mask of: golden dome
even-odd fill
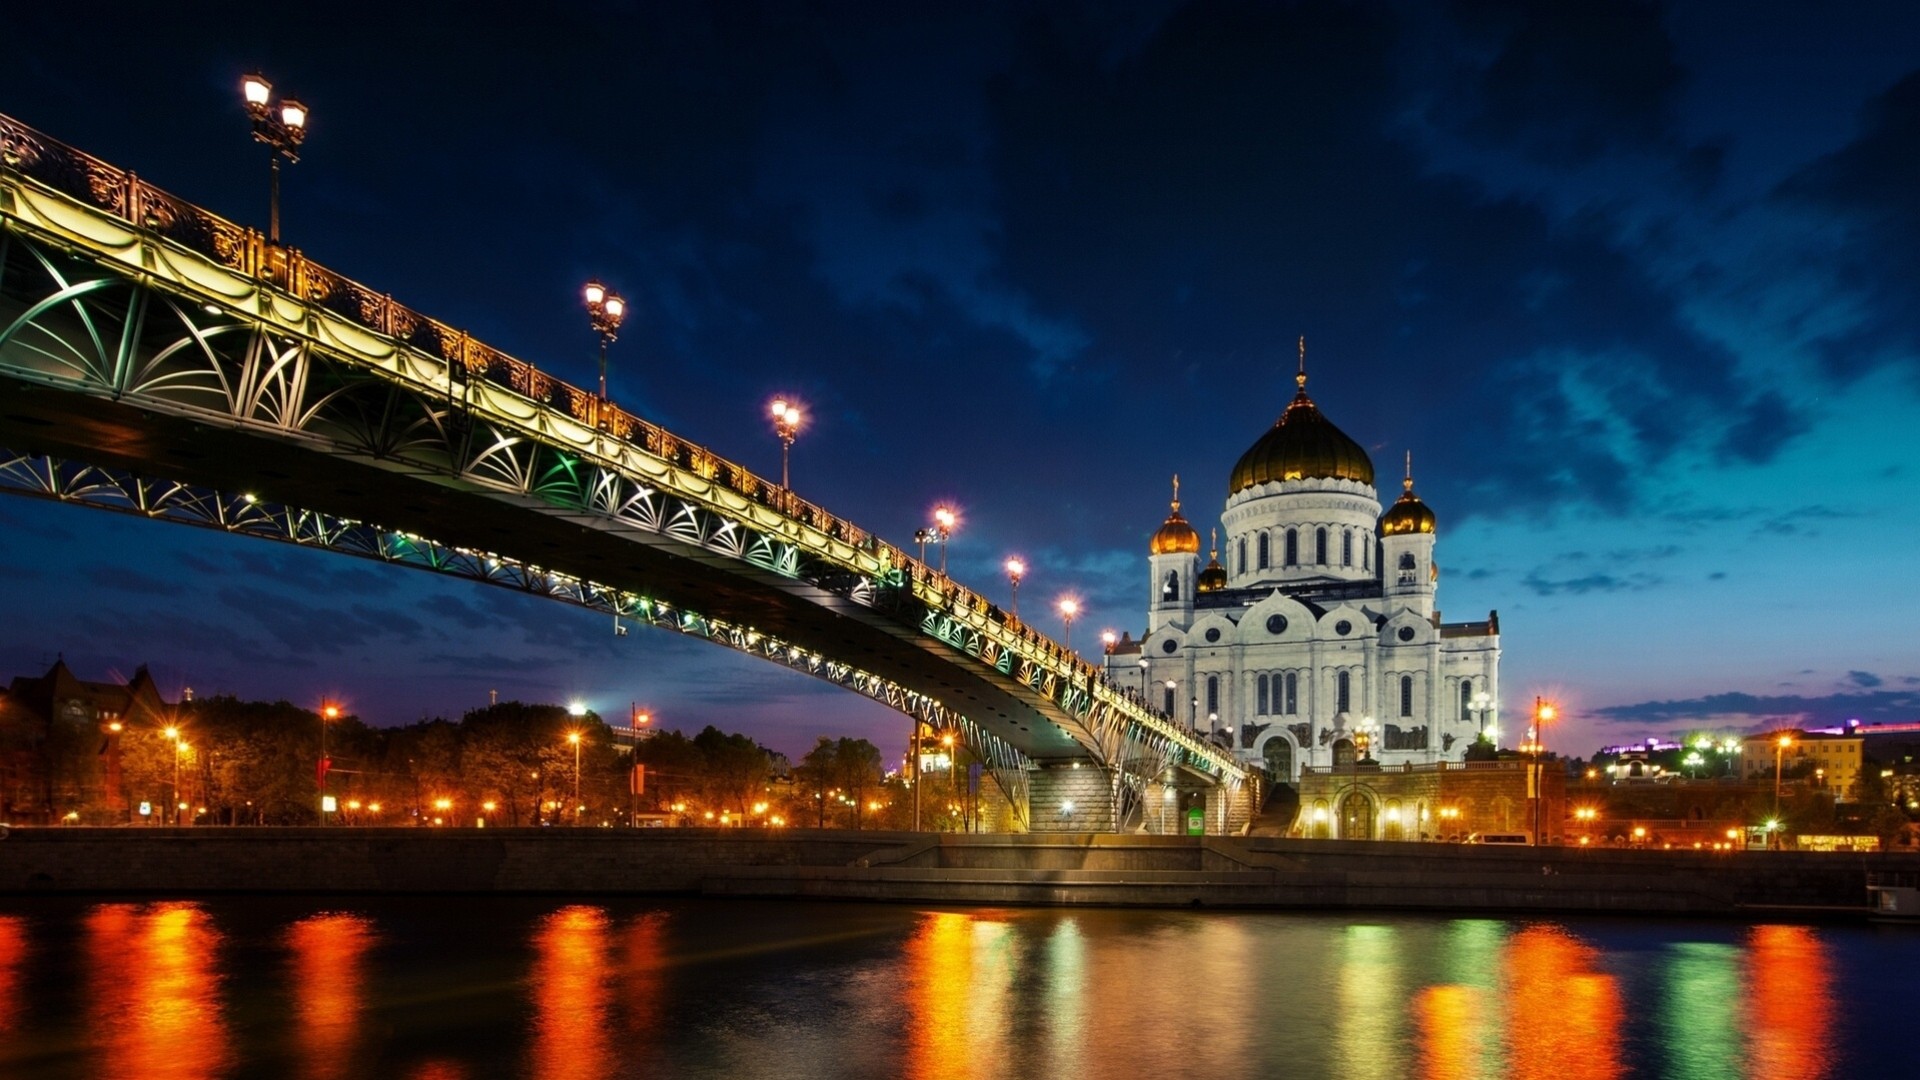
[[[1197,533],[1180,512],[1180,502],[1178,496],[1178,479],[1176,474],[1173,481],[1174,493],[1169,516],[1150,539],[1150,554],[1157,555],[1180,553],[1197,554],[1200,549],[1200,540]]]
[[[1305,392],[1304,344],[1300,370],[1296,377],[1298,393],[1278,420],[1239,460],[1231,474],[1229,495],[1272,481],[1317,478],[1352,480],[1372,487],[1374,477],[1372,462],[1362,447],[1325,418]]]
[[[1435,515],[1413,491],[1409,451],[1407,463],[1407,474],[1403,482],[1403,494],[1380,519],[1380,531],[1383,536],[1419,533],[1434,534],[1436,522]]]
[[[1212,535],[1208,563],[1198,576],[1195,589],[1199,593],[1210,593],[1222,591],[1226,587],[1228,579],[1226,570],[1217,560],[1217,528]]]

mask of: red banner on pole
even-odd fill
[[[644,794],[645,788],[645,764],[635,763],[630,773],[630,794],[638,796]]]

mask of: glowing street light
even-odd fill
[[[1101,635],[1101,640],[1104,654],[1111,655],[1117,645],[1118,639],[1118,635],[1114,632],[1110,630],[1104,630]]]
[[[1071,653],[1071,626],[1079,611],[1079,603],[1077,599],[1069,596],[1061,598],[1057,604],[1057,608],[1063,620],[1064,626],[1064,635],[1063,644],[1068,652]]]
[[[567,733],[567,741],[572,744],[574,751],[573,801],[576,807],[575,818],[576,827],[580,821],[580,813],[585,808],[580,805],[581,756],[582,736],[578,730]]]
[[[1017,598],[1019,585],[1027,568],[1023,560],[1017,557],[1010,557],[1005,561],[1004,568],[1009,578],[1011,586],[1011,593],[1010,610],[1014,619],[1018,620],[1018,609]]]
[[[284,157],[290,164],[299,161],[297,150],[307,134],[308,109],[293,98],[283,98],[277,110],[271,105],[272,85],[262,74],[254,73],[244,76],[242,86],[244,104],[251,118],[254,139],[270,148],[271,173],[269,242],[276,246],[280,243],[279,212],[280,161]]]
[[[940,573],[945,576],[947,569],[947,554],[951,536],[957,527],[958,519],[956,512],[949,506],[943,504],[935,507],[933,512],[934,520],[934,534],[941,548]]]
[[[775,433],[782,446],[782,490],[790,490],[789,458],[790,451],[802,423],[802,414],[798,406],[782,398],[775,398],[770,407]]]
[[[1774,790],[1774,800],[1773,815],[1776,822],[1779,817],[1779,807],[1781,795],[1781,784],[1784,750],[1793,745],[1793,740],[1790,735],[1783,733],[1775,738],[1776,758],[1776,772]],[[1773,828],[1773,822],[1768,827]]]
[[[617,332],[624,320],[625,302],[617,293],[595,279],[584,286],[583,295],[589,315],[591,328],[600,338],[599,363],[599,393],[596,411],[596,425],[602,428],[606,428],[605,411],[609,401],[607,379],[607,358],[609,345],[617,339]]]
[[[1534,800],[1533,813],[1533,843],[1538,846],[1541,842],[1541,826],[1543,806],[1546,800],[1544,788],[1544,773],[1541,759],[1544,748],[1544,731],[1547,724],[1555,720],[1557,713],[1556,704],[1536,695],[1533,717],[1534,723],[1528,734],[1528,743],[1523,748],[1531,754],[1532,794]]]
[[[328,822],[326,801],[328,796],[327,779],[330,770],[330,759],[327,752],[327,729],[329,722],[337,720],[341,714],[338,705],[324,702],[320,712],[320,754],[317,770],[319,794],[321,803],[320,824],[324,827]]]

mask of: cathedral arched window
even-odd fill
[[[1162,589],[1164,599],[1170,602],[1180,600],[1180,585],[1177,571],[1169,571]]]
[[[1169,717],[1173,716],[1174,710],[1174,685],[1170,682],[1164,685],[1164,702],[1163,713]]]
[[[1353,566],[1353,534],[1351,530],[1343,530],[1342,537],[1342,565],[1348,567]]]
[[[1247,546],[1245,537],[1241,537],[1238,542],[1238,568],[1237,572],[1243,574],[1247,571]]]
[[[1413,716],[1413,679],[1411,675],[1402,675],[1400,681],[1400,717],[1407,718]]]
[[[1336,675],[1336,712],[1343,713],[1350,711],[1350,676],[1348,672],[1342,671]]]
[[[1417,565],[1414,555],[1410,552],[1403,553],[1399,561],[1399,572],[1398,576],[1399,584],[1404,585],[1416,584],[1416,573]]]
[[[1472,683],[1470,679],[1462,679],[1460,683],[1460,719],[1464,721],[1471,718]]]
[[[1298,539],[1297,529],[1288,528],[1285,537],[1285,566],[1295,566],[1299,562]]]
[[[1288,672],[1285,677],[1284,682],[1285,714],[1294,715],[1298,713],[1297,683],[1297,674]]]
[[[1257,713],[1261,715],[1268,714],[1270,701],[1269,692],[1269,677],[1262,673],[1257,680]]]
[[[1317,565],[1326,565],[1328,561],[1328,538],[1327,531],[1324,527],[1316,528],[1315,541],[1315,561]]]
[[[1219,686],[1217,676],[1209,675],[1207,682],[1207,710],[1211,717],[1219,712]]]
[[[1259,535],[1257,548],[1258,562],[1258,568],[1265,569],[1270,565],[1270,536],[1264,532]]]
[[[1371,571],[1371,553],[1373,549],[1373,542],[1370,540],[1362,545],[1362,555],[1363,569]]]
[[[1409,552],[1402,555],[1399,561],[1399,568],[1402,570],[1412,570],[1416,568],[1417,563],[1414,555]]]

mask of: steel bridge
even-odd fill
[[[520,590],[727,646],[837,684],[934,726],[958,730],[1031,830],[1107,831],[1134,828],[1162,788],[1206,789],[1209,832],[1239,824],[1253,792],[1233,755],[1106,684],[1097,668],[900,548],[711,452],[352,280],[0,114],[0,490],[332,551]]]

